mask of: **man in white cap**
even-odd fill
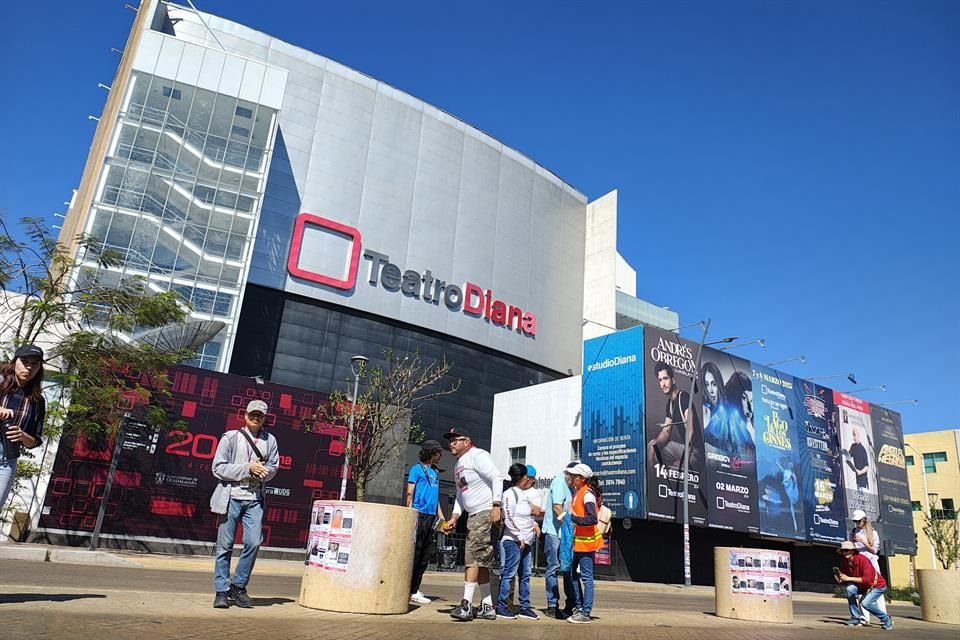
[[[231,600],[239,607],[250,607],[253,603],[246,590],[262,539],[262,525],[265,484],[276,475],[279,465],[279,454],[276,439],[263,429],[268,413],[268,405],[259,399],[248,402],[245,414],[245,427],[227,432],[220,439],[212,465],[212,473],[219,481],[210,500],[211,511],[222,515],[216,545],[214,583],[216,594],[213,607],[228,608]],[[230,564],[238,521],[243,523],[243,547],[232,582],[230,578]]]
[[[879,560],[879,554],[880,541],[879,534],[870,523],[865,512],[861,509],[857,509],[850,515],[854,525],[849,534],[849,539],[855,546],[859,554],[869,559],[876,572],[880,573]],[[876,604],[879,609],[886,612],[885,596],[881,595],[877,600]],[[861,620],[864,625],[868,625],[870,621],[870,614],[864,609]]]
[[[604,546],[603,538],[597,526],[602,493],[599,484],[590,467],[581,462],[566,470],[573,478],[573,497],[569,513],[561,514],[560,519],[570,517],[574,525],[573,560],[570,575],[574,600],[574,608],[572,614],[566,618],[569,623],[586,624],[591,622],[591,614],[594,602],[594,572],[595,552]]]

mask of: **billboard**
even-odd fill
[[[806,538],[811,541],[827,543],[839,543],[846,538],[845,518],[846,514],[842,488],[842,480],[840,443],[837,431],[832,390],[795,377],[794,393],[802,408],[798,425],[800,441],[801,479],[806,527]]]
[[[210,467],[218,444],[225,431],[242,427],[246,403],[258,398],[268,403],[267,427],[277,438],[280,456],[280,470],[268,487],[263,524],[264,547],[304,549],[313,500],[339,497],[343,427],[319,424],[310,432],[304,430],[304,421],[326,397],[315,392],[271,383],[257,384],[250,378],[187,367],[170,369],[170,397],[166,402],[170,415],[187,426],[166,431],[142,422],[130,422],[125,430],[102,530],[104,538],[153,539],[160,542],[181,541],[213,542],[216,538],[217,516],[209,510],[209,500],[216,483]],[[82,437],[64,438],[59,446],[38,527],[54,534],[88,534],[95,524],[114,447],[113,439],[96,442]]]
[[[806,526],[801,498],[799,438],[796,424],[802,414],[802,408],[794,391],[794,377],[754,363],[752,374],[756,436],[758,499],[761,534],[805,540]]]
[[[604,504],[612,510],[615,517],[642,517],[644,513],[644,458],[643,327],[636,327],[631,329],[589,340],[584,343],[584,369],[582,379],[582,457],[598,477],[602,487]]]
[[[912,555],[916,553],[911,502],[906,468],[901,419],[899,414],[877,405],[870,405],[870,411],[874,434],[875,457],[877,464],[878,487],[880,511],[878,527],[881,537],[881,553],[904,553]]]
[[[692,384],[696,369],[696,344],[673,333],[647,327],[644,333],[643,367],[646,373],[644,380],[646,407],[645,417],[647,510],[648,518],[669,521],[682,521],[683,499],[683,464],[687,425],[692,421],[692,429],[689,435],[688,496],[690,523],[697,525],[705,525],[707,508],[704,482],[703,435],[701,404],[695,393],[691,395]]]
[[[707,348],[702,354],[700,375],[703,386],[704,445],[709,526],[748,532],[759,532],[756,466],[756,452],[754,418],[754,398],[750,362],[726,352]]]
[[[879,519],[879,495],[872,423],[869,403],[856,397],[834,390],[834,401],[836,408],[841,448],[843,479],[847,505],[847,513],[848,519],[855,510],[862,509],[872,523]]]

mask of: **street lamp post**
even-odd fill
[[[874,391],[878,390],[884,392],[888,391],[886,385],[881,384],[876,386],[861,389],[842,391],[849,395],[854,395],[870,391]]]
[[[917,406],[920,402],[916,399],[908,399],[904,400],[901,400],[883,403],[876,403],[881,406],[888,407],[895,405],[902,404],[911,404]]]
[[[771,367],[775,365],[782,364],[795,361],[798,361],[802,364],[806,364],[807,360],[804,355],[800,355],[791,357],[769,363],[768,363],[763,366]]]
[[[702,324],[702,335],[699,343],[694,361],[694,368],[685,420],[683,467],[683,542],[684,564],[684,586],[692,586],[691,573],[690,532],[689,521],[689,449],[693,431],[693,395],[698,381],[703,347],[707,344],[706,340],[711,322],[710,318]],[[731,343],[738,339],[735,335],[708,344]]]
[[[352,456],[352,442],[354,427],[355,410],[359,386],[359,382],[360,374],[364,366],[369,360],[365,357],[360,355],[356,355],[351,358],[351,370],[354,376],[354,389],[351,401],[351,411],[349,419],[347,439],[342,470],[342,476],[339,499],[344,501],[347,487],[347,479]]]
[[[905,442],[904,443],[905,447],[908,447],[914,451],[919,457],[919,463],[921,466],[921,470],[923,489],[924,510],[928,520],[931,516],[929,501],[930,502],[923,456],[923,454],[910,444]],[[930,546],[931,568],[936,568],[936,559],[932,541],[927,540]]]
[[[806,378],[806,380],[811,381],[821,380],[835,378],[839,378],[844,377],[854,384],[858,384],[857,383],[854,373],[840,373],[828,375]]]
[[[726,346],[719,349],[721,351],[725,351],[750,345],[755,344],[759,345],[762,349],[766,348],[765,339],[761,338],[757,339],[753,339]]]

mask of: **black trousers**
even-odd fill
[[[433,526],[437,518],[436,514],[430,514],[418,513],[416,528],[413,568],[410,593],[417,593],[420,589],[423,576],[429,564],[434,534]]]

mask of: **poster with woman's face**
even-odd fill
[[[699,380],[702,387],[705,455],[708,499],[708,525],[747,532],[759,532],[759,520],[757,496],[754,389],[751,366],[748,361],[731,355],[727,352],[706,348],[702,354]]]

